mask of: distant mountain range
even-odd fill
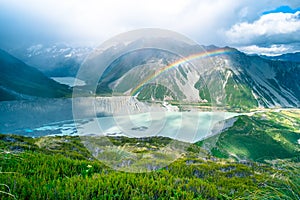
[[[38,70],[34,68],[29,66],[20,60],[6,52],[0,49],[0,101],[6,100],[29,99],[35,97],[61,97],[70,96],[71,92],[70,88],[66,85],[62,85],[49,78],[42,73]]]
[[[192,64],[188,61],[164,71],[160,71],[163,67],[168,66],[182,58],[170,52],[157,49],[142,49],[129,52],[117,58],[109,64],[101,77],[95,77],[97,69],[91,66],[82,79],[87,85],[80,88],[90,94],[93,85],[97,84],[96,93],[100,95],[134,95],[140,100],[165,100],[189,103],[197,103],[203,105],[220,105],[237,109],[245,109],[261,107],[300,107],[300,72],[299,53],[287,54],[276,57],[265,57],[254,55],[247,55],[235,49],[227,47],[221,48],[214,46],[196,46],[171,38],[165,38],[147,39],[143,38],[127,43],[120,43],[101,51],[94,51],[89,47],[71,47],[63,44],[49,45],[34,45],[28,48],[11,50],[12,55],[18,55],[19,61],[1,50],[1,76],[6,77],[1,79],[1,96],[13,99],[20,94],[33,95],[28,88],[37,88],[34,96],[52,96],[59,97],[69,93],[68,88],[50,80],[45,76],[75,77],[80,66],[88,55],[92,55],[86,60],[93,59],[97,62],[105,61],[108,57],[117,53],[145,43],[163,44],[170,49],[179,50],[188,54],[199,53],[199,49],[208,52],[222,52],[209,58],[199,59]],[[27,74],[21,77],[27,81],[11,81],[20,79],[19,72]],[[37,76],[42,76],[47,85],[41,83]],[[26,64],[33,66],[42,71],[44,75]],[[14,68],[10,66],[9,60],[14,60]],[[160,73],[156,78],[148,77],[156,73]],[[15,66],[22,66],[22,71]],[[17,87],[10,91],[10,86]],[[91,80],[100,80],[96,83]],[[33,84],[33,82],[39,82],[39,84]]]
[[[300,62],[300,52],[296,52],[294,53],[290,53],[284,54],[277,56],[261,56],[261,57],[272,60],[283,61],[299,62]]]
[[[169,52],[157,49],[146,49],[130,52],[115,59],[107,68],[100,79],[96,92],[101,95],[108,95],[113,93],[117,95],[134,95],[140,100],[167,100],[180,101],[186,103],[196,103],[205,104],[224,105],[231,108],[241,109],[245,109],[261,107],[300,107],[300,63],[289,61],[281,61],[268,59],[257,56],[250,56],[230,47],[220,48],[212,46],[207,47],[203,46],[200,49],[206,49],[208,56],[212,52],[222,52],[217,55],[212,56],[208,58],[197,60],[196,64],[191,64],[188,62],[184,62],[179,65],[166,70],[162,73],[162,68],[169,66],[181,58]],[[103,51],[95,52],[91,58],[90,62],[96,62],[106,57],[119,51],[123,51],[137,45],[137,43],[147,43],[151,42],[143,39],[126,44],[121,43]],[[172,48],[182,49],[183,51],[193,53],[199,53],[199,49],[192,45],[179,41],[163,38],[152,42],[157,43],[164,43]],[[90,72],[86,72],[86,77],[82,77],[85,82],[92,85],[91,80],[100,78],[94,76],[97,69],[90,66]],[[154,80],[155,74],[160,74]]]
[[[20,59],[27,64],[36,68],[42,72],[49,77],[75,77],[78,70],[82,62],[88,54],[92,51],[93,47],[75,47],[67,44],[59,43],[54,44],[35,44],[28,47],[22,47],[7,50],[9,53]]]

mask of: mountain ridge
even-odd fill
[[[260,57],[265,58],[270,60],[285,61],[300,62],[300,52],[295,52],[293,53],[288,53],[276,56],[268,56],[260,55]]]
[[[249,56],[233,48],[229,47],[220,48],[213,46],[196,46],[185,44],[181,41],[176,45],[172,39],[173,43],[171,48],[183,50],[187,55],[193,53],[199,53],[199,49],[202,51],[230,51],[230,53],[220,53],[206,59],[199,59],[192,65],[188,62],[179,65],[162,73],[159,70],[182,58],[154,49],[150,53],[148,49],[131,52],[128,54],[119,56],[107,67],[99,81],[96,93],[100,95],[105,93],[129,95],[133,93],[139,85],[139,92],[136,97],[141,100],[171,100],[189,102],[209,103],[215,105],[221,105],[236,109],[245,109],[261,107],[271,108],[274,107],[300,107],[300,64],[296,62],[286,61],[277,61],[265,59],[258,56]],[[132,44],[115,45],[113,49],[108,47],[105,51],[95,52],[93,56],[89,58],[94,61],[104,55],[112,54],[127,48]],[[158,79],[151,78],[151,82],[147,81],[151,74],[157,73],[158,71],[162,79]],[[161,39],[157,41],[165,41],[167,46],[170,42]],[[134,41],[135,46],[140,41]],[[139,84],[145,85],[141,88]],[[114,73],[118,73],[117,77]],[[130,67],[128,63],[132,64]]]
[[[71,91],[68,86],[62,85],[47,77],[41,72],[33,67],[29,66],[20,60],[6,52],[0,49],[0,73],[1,71],[0,86],[1,100],[10,100],[25,99],[37,97],[64,97],[70,95]]]

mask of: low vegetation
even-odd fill
[[[189,145],[185,154],[172,163],[157,170],[145,173],[131,173],[113,170],[94,158],[82,143],[80,138],[75,136],[30,138],[12,135],[0,135],[0,147],[1,151],[0,158],[1,167],[0,172],[0,199],[261,199],[260,197],[276,199],[299,199],[299,160],[291,160],[287,162],[271,161],[263,163],[251,162],[238,162],[225,159],[218,159],[210,155],[197,145]],[[127,151],[133,151],[135,146],[135,153],[152,153],[157,148],[165,147],[171,140],[159,137],[139,139],[133,139],[122,137],[108,138],[115,146],[122,148],[127,147]]]
[[[252,116],[244,115],[238,117],[233,126],[220,134],[198,143],[197,144],[207,149],[215,156],[221,158],[232,158],[238,161],[245,160],[249,160],[261,162],[268,160],[294,158],[300,157],[300,146],[299,142],[300,136],[300,115],[299,110],[283,110],[281,111],[258,112]]]

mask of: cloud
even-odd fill
[[[300,11],[294,13],[270,13],[262,16],[257,20],[252,23],[245,22],[236,24],[229,30],[225,33],[230,43],[235,44],[243,45],[252,44],[280,44],[289,43],[300,42],[299,31],[300,33]]]
[[[228,45],[228,39],[252,42],[253,38],[249,33],[250,39],[244,38],[240,38],[239,33],[245,30],[247,25],[241,25],[243,20],[249,27],[255,19],[259,18],[259,14],[278,7],[282,5],[295,6],[299,5],[299,0],[268,0],[259,2],[251,0],[170,0],[153,0],[149,1],[131,0],[45,0],[0,0],[0,46],[1,40],[11,44],[19,44],[19,40],[39,43],[40,37],[44,40],[83,41],[88,41],[99,43],[117,34],[134,29],[152,27],[174,30],[184,34],[202,44]],[[229,30],[227,34],[224,35],[224,30]],[[229,41],[233,44],[240,44],[233,42]]]
[[[107,39],[119,33],[133,29],[150,27],[170,29],[187,35],[204,44],[207,41],[214,43],[218,37],[214,37],[216,30],[220,27],[227,26],[227,23],[234,20],[235,10],[239,10],[240,4],[238,0],[227,0],[226,4],[221,0],[153,0],[149,1],[131,0],[119,1],[121,0],[105,0],[101,1],[95,0],[24,0],[20,1],[16,0],[4,0],[2,7],[0,2],[0,15],[2,10],[10,10],[9,14],[14,16],[9,16],[6,21],[12,20],[18,20],[17,23],[11,21],[10,24],[19,24],[36,25],[36,29],[43,29],[52,32],[48,35],[58,35],[64,37],[70,37],[80,39],[100,40]],[[6,26],[9,24],[1,24]],[[20,32],[19,28],[16,32]]]
[[[293,46],[287,45],[271,45],[267,47],[262,47],[255,45],[251,45],[249,46],[239,47],[238,49],[248,54],[256,54],[270,56],[275,56],[280,55],[286,53],[294,52],[295,51]]]

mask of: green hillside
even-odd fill
[[[175,162],[159,170],[148,173],[126,173],[119,171],[114,171],[93,158],[82,144],[79,137],[47,137],[35,139],[9,135],[0,135],[0,161],[1,165],[0,180],[0,199],[259,199],[299,199],[299,166],[295,163],[287,161],[283,163],[278,162],[274,165],[263,164],[250,162],[244,164],[211,157],[195,145],[191,145],[186,154]],[[153,148],[166,145],[171,139],[157,138],[143,139],[143,142],[139,139],[139,148],[146,147],[150,142]],[[122,138],[110,138],[115,145],[123,149],[124,145],[135,146],[138,139]]]
[[[172,99],[176,99],[176,96],[166,87],[162,85],[156,84],[147,84],[149,85],[145,85],[138,94],[137,99],[141,101],[149,100],[153,99],[162,101],[164,100],[166,96],[172,97]]]
[[[251,160],[264,162],[266,160],[300,157],[300,146],[299,142],[300,136],[300,114],[299,110],[283,110],[279,112],[272,111],[258,112],[252,116],[242,115],[244,116],[239,116],[233,126],[219,135],[215,136],[204,141],[199,142],[198,145],[208,147],[213,155],[219,157],[227,158],[231,157],[237,160]]]

